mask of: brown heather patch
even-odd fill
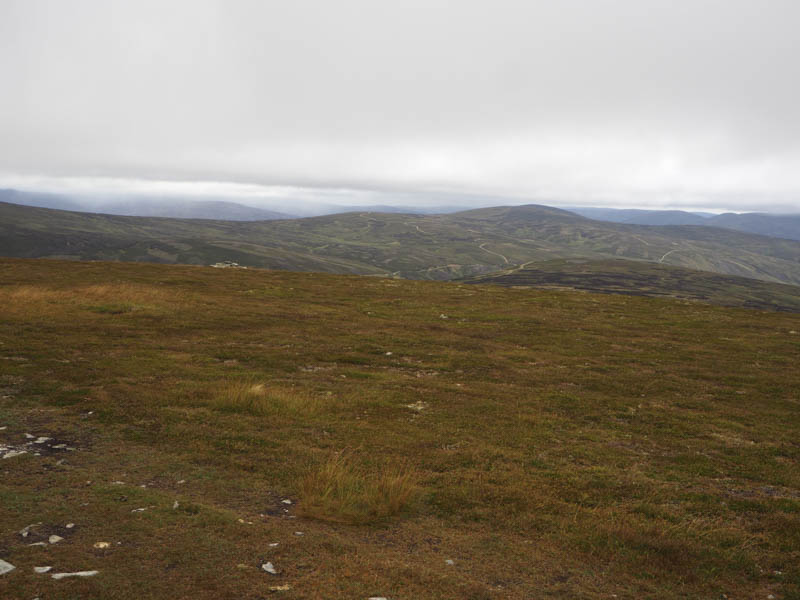
[[[68,598],[126,600],[145,598],[337,599],[512,600],[531,598],[630,599],[800,597],[800,369],[800,315],[722,308],[675,301],[300,273],[150,265],[1,259],[0,264],[0,429],[0,444],[18,447],[31,441],[24,433],[64,440],[74,448],[0,459],[0,557],[18,568],[0,579],[0,598]],[[45,532],[76,524],[64,541],[46,548],[28,547],[18,531],[40,521]],[[98,569],[95,579],[56,581],[32,571],[43,564],[65,571]],[[270,560],[278,576],[259,569]],[[98,540],[112,543],[105,551],[93,547]],[[271,594],[271,585],[291,588]]]

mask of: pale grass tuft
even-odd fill
[[[418,474],[407,466],[390,467],[377,474],[357,464],[349,453],[342,453],[331,457],[328,461],[307,473],[298,485],[300,496],[299,512],[304,516],[328,521],[355,524],[363,524],[382,520],[400,513],[409,508],[418,494]]]
[[[321,399],[299,390],[274,386],[267,387],[264,383],[246,382],[228,382],[221,385],[211,398],[208,405],[213,409],[225,412],[248,414],[262,416],[277,414],[304,415],[314,414],[319,412],[322,403]]]

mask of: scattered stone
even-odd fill
[[[446,319],[450,318],[448,316],[444,314],[440,314],[440,319]]]
[[[295,531],[294,534],[296,536],[303,536],[304,534],[304,532],[299,531]]]
[[[450,559],[446,559],[445,562],[448,565],[453,565],[455,564],[454,560]]]
[[[176,483],[179,485],[185,484],[186,482],[186,480],[180,480]]]
[[[283,505],[284,504],[291,505],[292,503],[293,502],[289,499],[286,499],[282,500]]]
[[[371,597],[367,599],[370,600],[389,600],[385,597]]]
[[[268,588],[270,592],[272,592],[287,591],[291,589],[291,587],[288,583],[283,585],[275,586],[271,586]]]
[[[64,526],[68,529],[71,529],[75,527],[75,524],[73,523],[69,523]]]
[[[48,539],[48,540],[50,544],[54,544],[58,543],[64,539],[63,537],[56,535],[50,535]]]
[[[37,542],[33,543],[27,545],[29,546],[47,546],[47,543],[43,542]]]
[[[22,455],[27,453],[27,451],[23,450],[10,450],[3,455],[3,459],[13,458],[14,457]]]
[[[96,570],[89,571],[83,571],[68,573],[57,573],[50,576],[54,579],[58,580],[70,577],[89,577],[97,575],[100,572]]]
[[[67,448],[67,447],[65,443],[61,443],[51,446],[54,449],[63,449]]]
[[[276,542],[274,543],[269,543],[268,546],[272,548],[276,547],[280,544]]]
[[[422,401],[418,401],[414,403],[406,405],[406,407],[416,412],[420,412],[425,409],[427,405]]]
[[[141,508],[139,508],[131,510],[132,513],[143,512],[147,510],[146,506]]]
[[[112,485],[124,485],[124,482],[122,481],[116,481],[112,482]]]
[[[31,529],[38,526],[42,524],[43,523],[39,522],[37,523],[28,525],[21,530],[20,529],[19,533],[22,537],[26,537],[28,536]]]
[[[50,566],[43,566],[41,567],[35,567],[33,568],[36,573],[41,574],[46,573],[52,569],[54,567]]]
[[[35,436],[29,433],[26,433],[24,434],[27,439],[33,439],[37,436]]]
[[[179,508],[179,503],[176,499],[173,504],[173,510],[175,510]]]
[[[32,443],[37,444],[41,444],[51,439],[53,439],[52,438],[44,436],[40,436]]]
[[[93,544],[93,547],[97,549],[106,549],[110,547],[110,543],[101,541]]]
[[[1,559],[0,560],[0,575],[6,574],[7,573],[17,568],[13,565]]]
[[[0,431],[6,430],[7,428],[7,426],[2,426],[1,428],[0,426]]]
[[[389,352],[386,352],[385,355],[387,356],[391,356],[393,354],[390,350]]]
[[[278,574],[276,570],[271,562],[266,562],[268,563],[262,564],[262,569],[266,572],[271,574],[276,575]]]

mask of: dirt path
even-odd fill
[[[484,247],[488,242],[479,245],[479,248],[490,254],[492,254],[498,256],[503,259],[506,264],[509,264],[509,260],[503,255],[499,253],[489,250]]]

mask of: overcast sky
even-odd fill
[[[418,0],[94,0],[0,0],[0,185],[27,189],[215,194],[223,190],[231,198],[335,196],[342,203],[400,195],[437,203],[436,193],[507,196],[508,202],[544,202],[554,204],[790,211],[800,213],[800,2],[796,0]]]

